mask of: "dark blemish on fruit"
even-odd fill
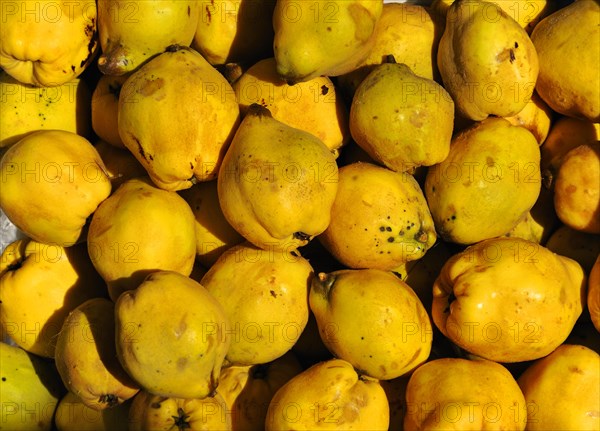
[[[326,85],[322,85],[321,88],[321,94],[324,95],[328,94],[329,90],[329,89]]]
[[[208,23],[212,22],[211,21],[211,13],[208,6],[205,7],[205,8],[207,16]]]
[[[142,158],[148,161],[149,160],[146,156],[145,152],[138,138],[132,134],[130,132],[130,138],[136,142],[138,148],[138,152]]]
[[[512,63],[514,62],[516,58],[513,50],[512,49],[509,52],[509,56],[511,64]]]
[[[379,230],[382,232],[386,231],[385,230],[385,227],[384,226],[380,226]]]
[[[277,297],[277,293],[273,290],[270,290],[270,292],[271,296],[275,298]]]
[[[191,16],[191,9],[189,5],[188,5],[187,9],[187,13],[188,17]]]
[[[385,230],[388,232],[391,232],[392,230],[392,228],[388,226],[388,228],[387,226]]]
[[[515,41],[514,46],[515,49],[519,47],[518,43]]]
[[[101,395],[99,398],[99,402],[102,403],[106,403],[107,407],[113,407],[117,405],[118,403],[118,398],[116,395],[112,394],[108,394],[106,395]]]
[[[372,119],[376,120],[377,118],[378,120],[378,116],[373,116]]]
[[[328,26],[326,29],[326,30],[330,32],[331,30],[332,32],[332,28]]]
[[[387,241],[391,243],[395,242],[394,241],[394,237],[388,237]]]

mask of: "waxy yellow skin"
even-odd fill
[[[340,359],[331,359],[316,364],[291,379],[276,392],[269,406],[264,430],[271,431],[285,429],[306,430],[363,430],[367,431],[387,430],[389,425],[389,406],[386,394],[378,380],[361,377],[348,362]]]
[[[534,46],[526,31],[496,4],[477,0],[453,2],[447,12],[445,28],[439,43],[437,54],[437,63],[445,88],[451,95],[460,114],[466,118],[476,121],[482,120],[491,115],[504,117],[516,114],[524,108],[532,96],[539,71],[538,57]]]
[[[537,200],[541,190],[540,156],[539,146],[533,134],[523,127],[514,126],[505,118],[487,118],[460,132],[453,138],[448,157],[427,170],[424,190],[437,232],[444,240],[460,244],[471,244],[481,240],[505,234],[524,218]]]
[[[257,104],[252,104],[236,132],[221,165],[217,180],[219,201],[224,215],[233,228],[253,244],[266,250],[291,251],[306,244],[326,229],[331,219],[330,211],[338,188],[338,167],[333,153],[319,138],[308,132],[288,125],[274,118],[267,109]]]
[[[373,46],[365,60],[354,70],[337,78],[337,82],[344,94],[350,101],[359,84],[372,71],[374,67],[380,64],[387,55],[393,55],[397,62],[405,64],[419,77],[439,80],[439,73],[437,67],[437,47],[441,33],[434,20],[435,18],[428,7],[417,4],[390,2],[386,2],[383,6],[381,15],[375,26],[373,37],[374,41]]]
[[[528,408],[523,395],[516,381],[505,367],[495,362],[483,359],[471,360],[459,358],[442,358],[430,361],[421,366],[411,375],[406,388],[406,414],[404,418],[404,430],[438,430],[451,429],[469,431],[496,430],[525,430]]]
[[[274,360],[288,352],[294,345],[307,324],[309,312],[307,297],[313,270],[308,261],[302,257],[287,251],[262,250],[245,241],[225,251],[201,279],[201,283],[224,309],[232,325],[226,329],[232,334],[232,340],[226,356],[228,364],[239,365],[250,365],[266,363]]]
[[[32,430],[49,431],[53,429],[54,414],[64,391],[60,377],[52,363],[43,360],[36,355],[29,353],[21,348],[2,341],[0,345],[0,372],[2,376],[0,383],[0,390],[2,394],[2,402],[7,410],[2,422],[2,429],[18,431],[28,431]]]
[[[544,0],[488,0],[488,2],[493,3],[502,9],[508,15],[517,22],[530,34],[537,23],[546,16],[555,10],[557,6],[552,1]],[[431,8],[437,17],[438,13],[444,19],[449,7],[453,4],[455,0],[433,0],[431,3]],[[490,19],[495,19],[494,13],[490,11]]]
[[[311,133],[321,139],[326,146],[337,155],[340,148],[348,142],[350,138],[348,122],[348,113],[345,103],[338,93],[335,85],[328,76],[319,76],[291,85],[286,82],[277,72],[275,59],[271,57],[260,60],[250,67],[232,84],[243,116],[252,103],[258,103],[267,108],[274,118],[284,123]]]
[[[117,0],[98,0],[98,37],[102,52],[98,59],[98,67],[103,74],[110,75],[122,75],[136,70],[153,57],[163,52],[171,45],[189,46],[193,39],[199,17],[201,3],[190,0],[161,0],[125,2]]]
[[[186,200],[193,212],[195,217],[196,247],[196,260],[207,268],[211,267],[225,251],[235,245],[242,243],[244,239],[227,221],[224,216],[219,203],[216,180],[210,180],[196,184],[190,188],[180,191],[179,194]]]
[[[219,382],[218,392],[224,399],[231,416],[233,430],[263,430],[269,404],[276,391],[293,377],[301,373],[304,369],[298,360],[292,352],[289,352],[271,362],[264,364],[237,366],[232,365],[222,369]]]
[[[8,148],[0,161],[0,189],[0,206],[12,223],[29,237],[40,242],[68,247],[84,239],[88,219],[97,208],[111,193],[112,186],[102,161],[97,151],[88,140],[72,132],[61,130],[41,130],[29,134]]]
[[[576,230],[593,234],[600,234],[600,141],[576,147],[568,152],[563,157],[554,182],[554,206],[559,219],[565,224]]]
[[[386,271],[370,269],[362,270],[341,270],[326,274],[321,272],[318,277],[313,278],[309,298],[311,309],[315,316],[323,342],[336,357],[348,361],[361,373],[380,380],[390,380],[408,373],[426,361],[431,351],[432,333],[431,323],[427,312],[413,290],[395,274]]]
[[[157,186],[166,190],[178,191],[191,187],[195,182],[215,179],[226,150],[239,123],[239,108],[233,90],[227,80],[195,50],[185,47],[177,47],[158,55],[131,74],[120,89],[118,111],[118,132],[123,143],[146,169],[150,177]]]
[[[526,402],[534,408],[528,418],[527,429],[531,431],[564,429],[583,430],[596,430],[600,428],[600,357],[596,351],[582,345],[563,344],[547,356],[532,363],[519,377],[517,381],[525,397]],[[560,387],[560,391],[555,390]]]
[[[416,75],[406,64],[390,62],[376,66],[365,78],[355,91],[350,110],[350,130],[353,138],[372,158],[388,168],[399,172],[410,171],[421,166],[430,166],[441,162],[448,156],[454,125],[454,102],[445,89],[433,80]]]
[[[195,34],[190,46],[198,51],[213,65],[223,65],[229,63],[238,63],[251,64],[261,59],[271,56],[274,34],[272,24],[272,16],[276,0],[225,0],[223,1],[202,3],[197,26]]]
[[[130,431],[166,431],[181,430],[200,431],[211,430],[228,431],[232,430],[231,417],[228,413],[224,398],[218,393],[201,398],[188,398],[166,397],[153,394],[147,391],[141,391],[133,400],[130,408],[128,422]]]
[[[77,78],[55,87],[37,87],[19,82],[3,71],[0,74],[0,117],[2,121],[2,127],[0,127],[0,148],[5,148],[15,143],[29,133],[42,129],[57,129],[72,132],[84,137],[90,137],[92,129],[90,118],[90,101],[93,93],[85,80]]]
[[[338,189],[331,213],[332,218],[328,227],[318,238],[328,251],[345,266],[356,269],[369,268],[388,270],[395,270],[402,267],[404,263],[421,258],[435,242],[437,237],[433,224],[433,220],[422,191],[414,177],[407,173],[400,173],[372,163],[356,162],[340,168]]]
[[[372,37],[377,22],[381,15],[383,4],[383,0],[320,1],[310,2],[296,2],[292,0],[283,0],[276,3],[273,15],[274,40],[273,46],[278,72],[284,79],[293,82],[308,80],[321,75],[336,76],[349,72],[359,66],[369,53],[374,41]]]
[[[58,86],[77,78],[92,63],[100,46],[97,39],[97,8],[95,0],[84,0],[73,2],[66,0],[37,0],[24,2],[3,2],[2,23],[0,30],[0,67],[10,75],[22,83],[38,86]]]
[[[150,274],[138,288],[123,293],[115,303],[115,335],[117,356],[122,366],[141,388],[154,394],[173,398],[205,398],[217,388],[220,371],[231,340],[231,334],[225,331],[230,322],[222,307],[202,285],[188,277],[173,271],[157,271]]]
[[[91,98],[91,117],[92,127],[97,136],[102,140],[115,147],[119,148],[126,149],[120,137],[118,130],[118,103],[122,86],[129,74],[116,76],[112,75],[103,75],[98,79]]]
[[[131,179],[123,183],[94,213],[87,234],[87,245],[88,253],[96,269],[106,282],[111,299],[115,301],[123,291],[136,288],[150,272],[160,269],[175,271],[187,276],[191,274],[196,255],[195,222],[193,212],[185,200],[175,192],[160,189],[146,176]]]
[[[530,100],[521,111],[514,115],[506,117],[504,117],[514,125],[524,127],[531,131],[536,138],[539,145],[543,145],[551,129],[555,115],[551,108],[541,99],[538,93],[534,92]]]
[[[66,388],[72,393],[79,397],[86,406],[96,410],[102,410],[116,407],[134,396],[139,391],[139,387],[123,369],[116,356],[115,335],[114,303],[110,299],[105,298],[93,298],[81,304],[69,313],[56,339],[55,358],[55,364]]]
[[[600,17],[600,6],[597,1],[577,1],[557,10],[539,22],[532,31],[531,38],[539,58],[539,75],[536,85],[536,90],[544,101],[555,111],[566,116],[586,119],[595,123],[600,122],[600,72],[598,66],[600,62],[600,28],[598,24]],[[577,52],[576,56],[569,54]]]
[[[537,243],[517,238],[502,237],[482,241],[453,256],[446,262],[433,286],[433,298],[432,315],[435,325],[455,344],[471,353],[493,361],[508,363],[532,360],[545,356],[565,341],[582,312],[585,299],[586,277],[582,267],[574,260],[554,253]]]
[[[69,313],[81,304],[92,298],[107,296],[105,283],[95,270],[86,252],[85,244],[78,244],[67,248],[42,243],[25,238],[15,241],[7,246],[2,254],[0,264],[0,320],[3,337],[8,337],[25,350],[42,357],[54,358],[57,338]]]

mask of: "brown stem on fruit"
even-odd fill
[[[249,116],[254,115],[260,117],[272,117],[272,115],[269,109],[257,103],[252,103],[248,108],[245,116]]]
[[[398,63],[397,62],[394,56],[395,55],[389,54],[384,57],[383,63],[394,64]]]
[[[169,45],[165,50],[165,52],[168,52],[173,53],[185,48],[184,46],[177,44],[171,44],[173,45]]]
[[[216,67],[226,79],[230,84],[235,83],[244,72],[247,68],[247,66],[240,63],[233,62],[231,63],[227,63],[224,65],[216,66]]]

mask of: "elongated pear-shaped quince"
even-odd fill
[[[330,211],[334,201],[338,184],[338,169],[333,152],[315,135],[285,124],[273,118],[269,110],[257,104],[252,104],[239,127],[222,163],[217,180],[219,199],[224,216],[235,229],[250,242],[262,249],[291,251],[307,243],[326,229],[331,219]]]

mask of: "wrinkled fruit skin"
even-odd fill
[[[532,363],[518,378],[518,383],[525,397],[526,402],[535,407],[528,417],[527,430],[533,430],[570,429],[596,431],[600,426],[600,356],[594,351],[582,345],[563,344],[547,356]],[[560,395],[556,390],[557,386],[561,388]]]
[[[176,191],[191,187],[195,182],[215,179],[226,150],[239,123],[239,109],[233,90],[227,80],[197,52],[188,47],[176,47],[155,57],[131,74],[121,88],[118,107],[118,132],[123,143],[146,169],[153,182],[162,189]]]
[[[221,368],[231,341],[231,333],[224,331],[229,324],[228,318],[220,305],[202,285],[188,277],[173,271],[158,271],[150,274],[138,288],[123,293],[115,303],[115,333],[117,356],[124,369],[143,389],[157,395],[176,398],[205,398],[217,388]],[[171,316],[181,316],[175,319]]]
[[[548,354],[565,341],[582,312],[585,299],[586,277],[582,267],[574,260],[554,253],[539,244],[517,238],[501,237],[480,242],[453,256],[446,262],[433,286],[433,299],[432,316],[435,324],[452,342],[471,353],[493,361],[508,363],[535,360]]]
[[[331,359],[315,364],[291,379],[276,392],[269,405],[265,427],[265,431],[274,431],[283,429],[314,430],[316,426],[331,430],[342,429],[370,430],[387,430],[389,425],[389,407],[386,394],[378,381],[361,377],[348,362],[338,359]],[[298,415],[290,415],[292,409],[298,412]]]
[[[237,130],[220,168],[217,180],[219,201],[224,215],[230,225],[250,242],[264,250],[291,251],[306,244],[326,229],[331,219],[330,211],[338,189],[338,167],[333,153],[316,135],[288,125],[274,118],[268,109],[256,104],[252,104]]]
[[[528,411],[524,397],[516,381],[507,369],[500,364],[483,359],[471,360],[459,358],[443,358],[430,361],[421,366],[411,375],[406,388],[406,414],[404,418],[404,430],[453,429],[478,431],[485,430],[524,430]]]
[[[67,247],[84,240],[86,222],[98,206],[111,194],[112,186],[103,162],[91,142],[75,133],[61,130],[40,130],[27,135],[8,149],[0,161],[0,207],[13,224],[31,238],[40,242]]]

